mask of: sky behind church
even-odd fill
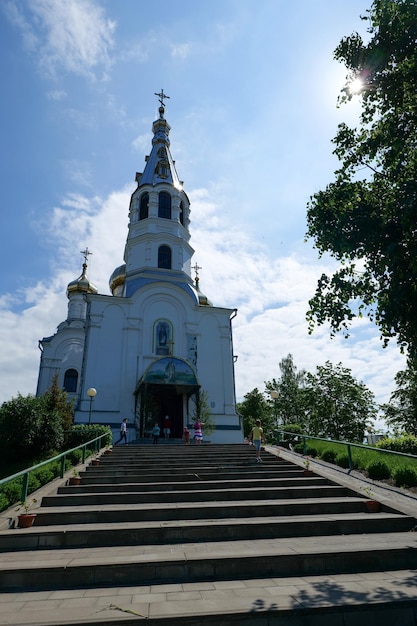
[[[0,290],[0,403],[18,394],[35,393],[39,361],[38,339],[53,334],[67,313],[66,285],[80,274],[85,245],[92,251],[87,274],[101,293],[109,293],[108,277],[122,261],[127,232],[129,199],[136,171],[143,171],[145,155],[150,153],[152,121],[158,117],[156,92],[166,92],[166,118],[171,126],[171,151],[191,204],[191,241],[200,270],[200,288],[215,305],[239,309],[233,324],[237,399],[255,387],[264,390],[264,381],[279,376],[279,361],[290,352],[297,367],[312,371],[327,360],[345,365],[375,393],[378,401],[388,401],[395,373],[406,365],[395,344],[383,351],[377,330],[367,319],[356,323],[348,340],[340,335],[331,340],[328,327],[320,327],[309,337],[305,315],[319,275],[335,266],[330,258],[319,259],[310,242],[305,242],[307,200],[331,181],[337,165],[330,142],[341,120],[354,125],[360,111],[357,101],[337,109],[337,96],[344,83],[345,69],[333,60],[333,52],[341,38],[357,30],[365,35],[366,25],[360,18],[370,6],[370,0],[182,0],[162,0],[152,3],[136,0],[3,0],[0,9],[2,166],[0,170],[3,205],[1,215],[0,246],[3,269]]]

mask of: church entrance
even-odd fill
[[[161,439],[163,436],[164,418],[169,415],[170,421],[171,438],[176,439],[182,438],[184,428],[188,420],[187,409],[189,397],[197,392],[199,385],[194,370],[185,360],[170,356],[157,359],[150,365],[138,383],[135,391],[136,399],[136,413],[139,424],[140,437],[149,436],[156,422],[161,427]]]
[[[161,429],[161,439],[163,436],[164,418],[168,415],[170,422],[171,438],[181,438],[183,433],[184,424],[183,415],[183,395],[176,392],[175,387],[169,386],[151,385],[147,392],[150,396],[149,400],[153,408],[152,415],[152,427],[157,421]]]

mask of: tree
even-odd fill
[[[324,366],[317,366],[315,374],[307,374],[306,394],[309,406],[308,425],[309,434],[321,437],[329,437],[336,440],[344,440],[362,443],[366,431],[373,422],[377,411],[373,393],[366,386],[355,379],[348,368],[343,367],[341,363],[334,367],[328,360]]]
[[[397,373],[395,377],[395,382],[398,388],[390,395],[390,402],[382,406],[387,424],[394,429],[395,434],[405,433],[417,436],[417,370],[410,366],[408,369]]]
[[[57,374],[53,377],[51,386],[44,394],[45,405],[48,413],[57,413],[62,421],[62,424],[65,431],[69,431],[72,425],[74,417],[74,405],[73,401],[68,400],[67,392],[58,386],[58,376]]]
[[[281,372],[281,376],[278,380],[274,379],[265,382],[266,389],[266,393],[270,395],[272,391],[278,392],[278,397],[274,400],[271,395],[274,410],[280,426],[297,423],[301,425],[305,423],[305,410],[303,389],[304,389],[306,373],[303,369],[298,371],[293,361],[293,357],[290,353],[280,361],[279,366]]]
[[[310,333],[316,324],[330,323],[332,335],[341,330],[348,336],[350,323],[355,317],[368,316],[378,326],[385,347],[392,336],[413,359],[417,356],[417,72],[417,4],[415,0],[374,0],[367,16],[370,39],[366,45],[357,33],[343,39],[335,51],[335,59],[344,63],[348,71],[347,82],[339,101],[344,102],[354,97],[353,81],[360,81],[361,114],[358,129],[341,124],[333,141],[340,166],[332,183],[311,197],[307,210],[308,237],[312,237],[320,255],[327,252],[342,264],[332,276],[322,274],[307,314]]]
[[[243,418],[244,435],[247,436],[252,428],[255,424],[256,419],[260,419],[265,434],[273,430],[275,425],[273,416],[271,413],[271,408],[264,395],[256,388],[244,395],[244,400],[236,405],[238,412]]]
[[[210,410],[208,393],[204,390],[200,390],[195,400],[194,406],[191,418],[193,422],[199,420],[204,426],[204,433],[209,436],[215,429],[215,424]]]

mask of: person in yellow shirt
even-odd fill
[[[263,462],[260,455],[261,449],[261,445],[264,439],[263,434],[263,430],[261,426],[261,420],[257,419],[254,426],[251,431],[249,437],[255,447],[256,455],[256,462],[258,463]]]

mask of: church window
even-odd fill
[[[74,369],[69,369],[65,371],[64,380],[64,390],[68,393],[75,393],[77,389],[78,377],[78,372]]]
[[[158,252],[158,268],[169,269],[171,269],[172,259],[172,253],[170,247],[165,245],[163,245],[159,247]]]
[[[182,200],[180,203],[180,208],[179,219],[181,224],[184,225],[184,206]]]
[[[146,193],[143,193],[140,199],[139,220],[142,220],[148,218],[149,193],[145,192]]]
[[[171,195],[166,192],[160,192],[159,197],[158,218],[171,219]]]

